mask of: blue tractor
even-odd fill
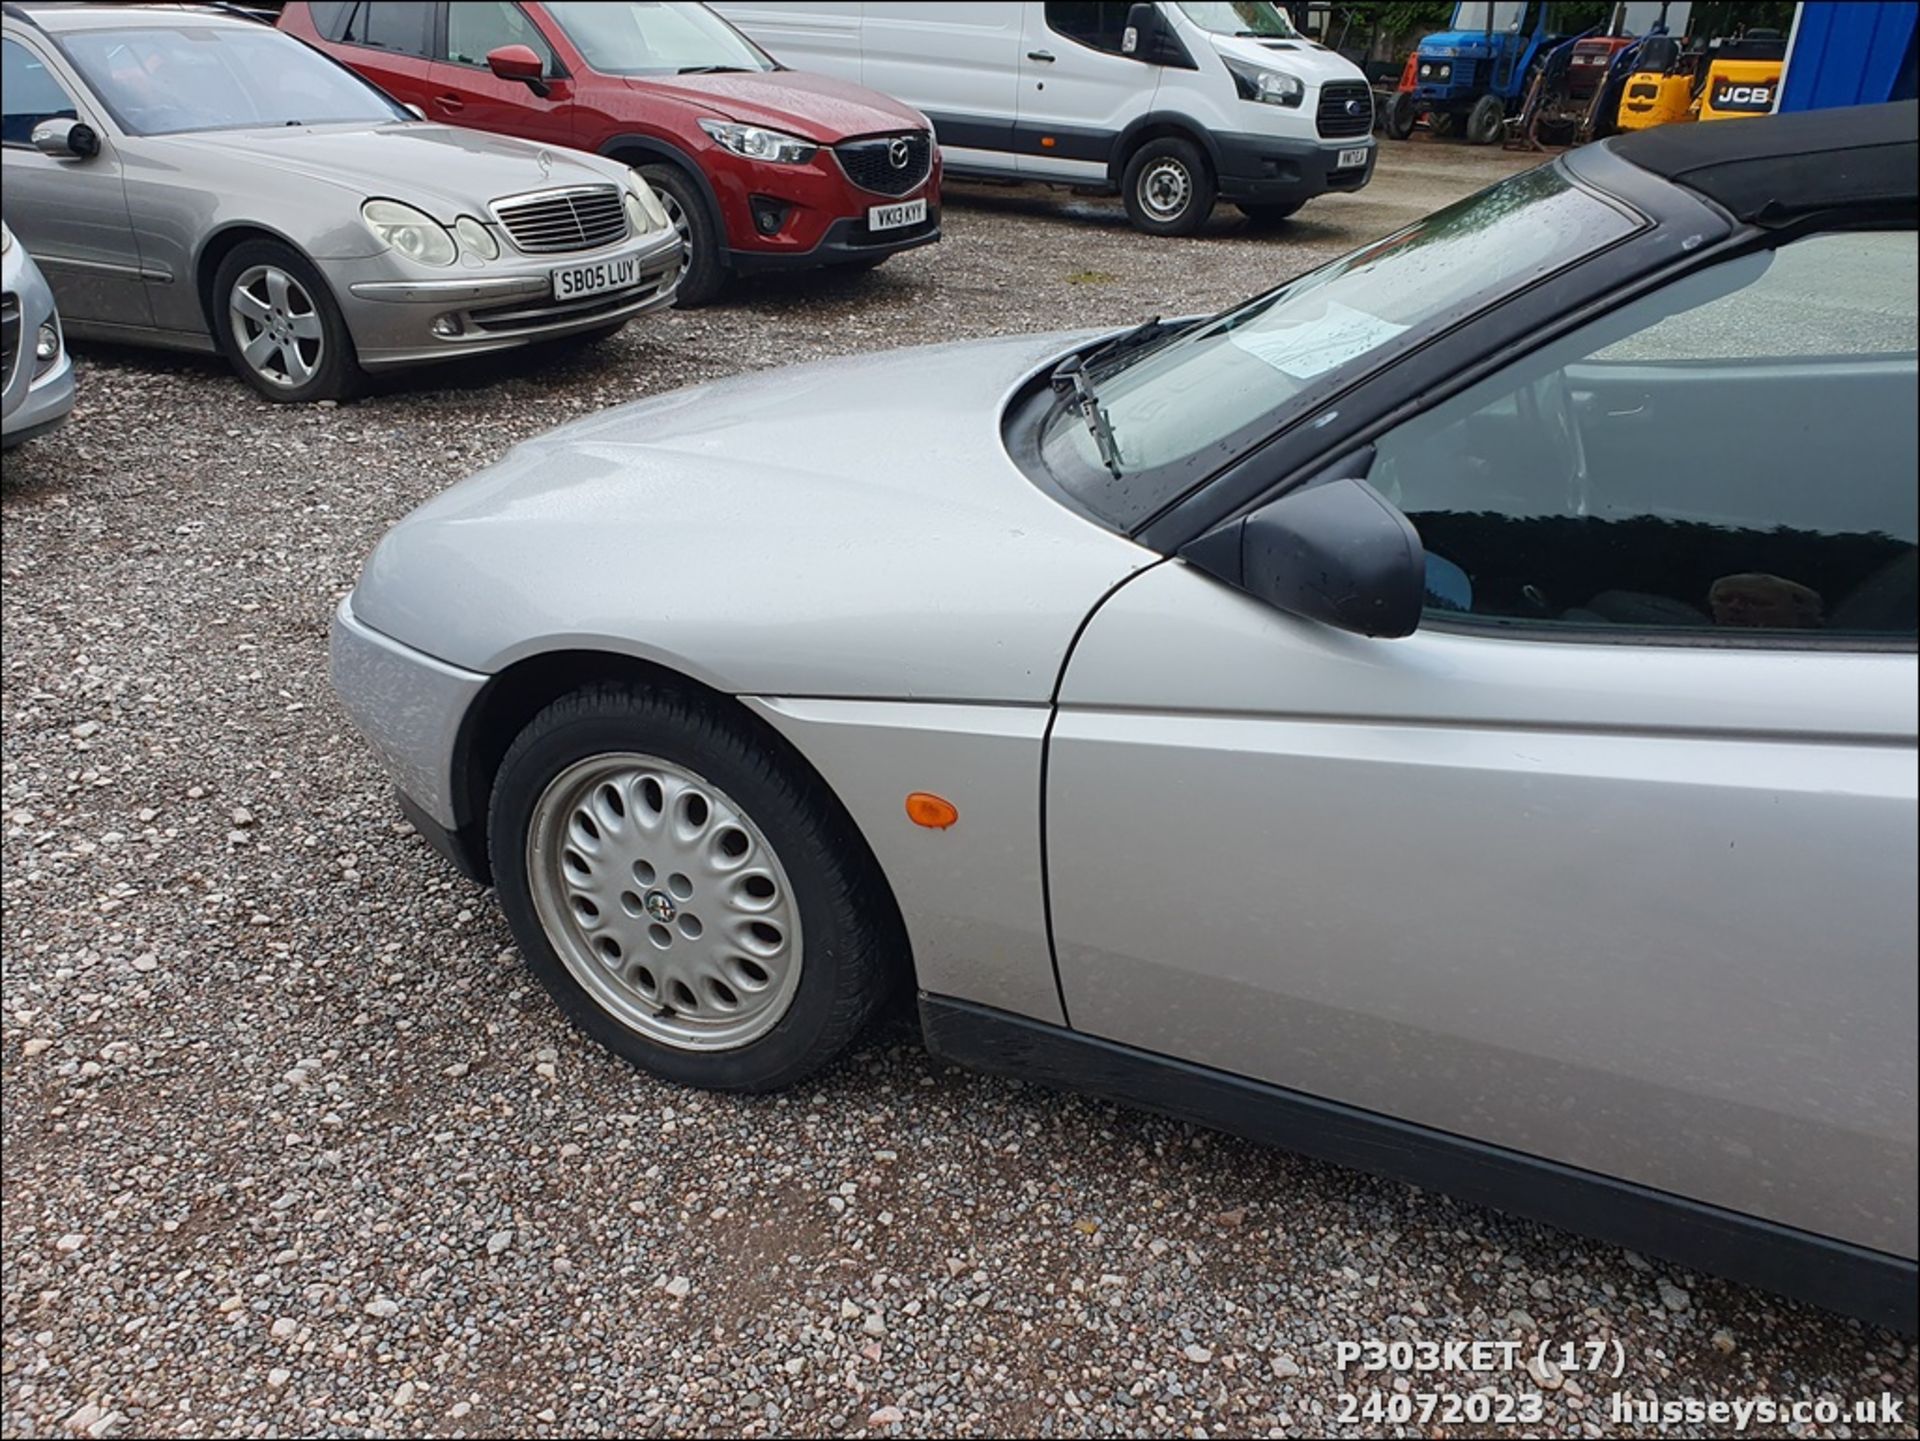
[[[1411,87],[1398,90],[1386,109],[1385,128],[1393,138],[1407,139],[1422,114],[1437,135],[1459,130],[1470,143],[1485,145],[1502,139],[1507,117],[1520,113],[1536,68],[1560,42],[1570,37],[1556,28],[1558,6],[1546,0],[1459,0],[1449,29],[1424,37],[1410,66]]]

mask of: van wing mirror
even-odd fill
[[[1344,478],[1317,482],[1292,491],[1190,543],[1181,553],[1185,560],[1283,612],[1369,637],[1401,637],[1411,634],[1419,624],[1426,592],[1426,561],[1423,543],[1410,520],[1363,479]]]
[[[1185,46],[1156,3],[1134,3],[1129,7],[1121,40],[1121,54],[1144,63],[1191,69],[1196,68]]]

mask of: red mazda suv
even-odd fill
[[[511,0],[337,0],[286,4],[279,26],[346,64],[431,120],[495,131],[617,158],[640,170],[671,214],[686,247],[678,304],[699,304],[715,295],[731,273],[837,265],[870,268],[896,252],[938,240],[940,159],[930,124],[921,113],[869,89],[828,77],[785,69],[703,4],[587,0],[515,3]]]

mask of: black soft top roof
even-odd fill
[[[1764,223],[1819,210],[1916,207],[1917,136],[1920,114],[1913,100],[1885,104],[1812,111],[1763,118],[1663,126],[1606,142],[1620,157],[1710,198],[1740,220]]]

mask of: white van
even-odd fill
[[[1279,220],[1326,190],[1358,190],[1370,180],[1375,156],[1372,95],[1362,73],[1344,58],[1298,33],[1281,7],[1263,0],[1171,0],[1143,3],[911,0],[907,3],[738,2],[711,6],[785,64],[849,79],[893,96],[924,112],[936,126],[947,176],[1031,180],[1121,193],[1134,225],[1153,234],[1191,234],[1203,225],[1218,197],[1258,220]]]

